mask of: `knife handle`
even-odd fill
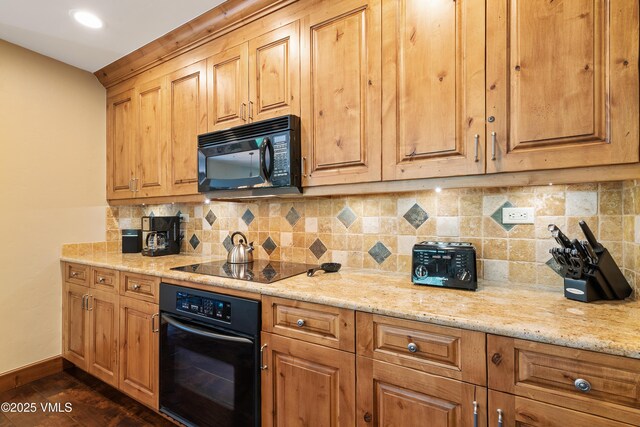
[[[595,252],[597,254],[601,253],[605,248],[598,242],[593,233],[584,220],[579,221],[579,225],[585,236],[587,240]]]
[[[551,233],[560,246],[566,249],[567,248],[571,248],[571,243],[569,239],[567,237],[555,224],[549,224],[548,229]]]
[[[589,257],[585,249],[582,245],[577,239],[572,239],[571,243],[574,249],[577,251],[578,255],[582,258],[583,262],[587,261]]]
[[[599,259],[598,257],[591,246],[588,241],[583,241],[582,244],[583,246],[586,250],[589,255],[592,264],[595,265],[597,264]]]

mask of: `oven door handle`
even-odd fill
[[[211,332],[187,325],[166,314],[163,314],[162,317],[166,322],[179,329],[183,331],[210,338],[227,341],[236,342],[242,343],[253,344],[253,341],[247,338],[230,336]]]

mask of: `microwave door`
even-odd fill
[[[268,180],[264,173],[263,162],[264,151],[256,140],[249,140],[245,141],[235,142],[199,148],[199,163],[200,187],[206,191],[221,189],[230,189],[258,187],[268,184]]]

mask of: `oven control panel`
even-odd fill
[[[231,303],[229,302],[219,300],[190,294],[185,292],[176,292],[176,310],[187,313],[190,313],[213,319],[220,320],[227,322],[231,322]]]

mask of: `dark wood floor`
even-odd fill
[[[0,412],[0,427],[11,426],[21,427],[50,426],[176,426],[164,418],[115,389],[75,368],[47,377],[0,394],[0,403],[35,403],[37,408],[36,413],[22,413]],[[70,403],[72,408],[69,413],[42,411],[40,404],[59,403],[63,411],[66,403]]]

